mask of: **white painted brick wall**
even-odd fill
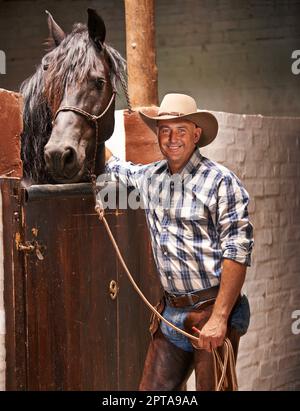
[[[240,390],[277,390],[286,389],[291,390],[300,388],[300,335],[293,335],[291,331],[292,312],[300,308],[300,221],[299,214],[300,188],[299,184],[300,172],[300,118],[275,118],[256,116],[245,116],[234,114],[215,113],[221,122],[219,136],[209,147],[201,149],[203,154],[216,161],[222,149],[226,154],[226,158],[220,162],[231,169],[243,182],[251,197],[250,217],[254,225],[255,241],[252,266],[248,270],[244,289],[250,300],[252,315],[249,331],[241,340],[238,362],[238,371]]]

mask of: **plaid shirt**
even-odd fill
[[[228,258],[249,266],[253,244],[253,227],[249,221],[247,208],[249,200],[249,195],[235,174],[222,165],[216,163],[201,155],[197,148],[187,163],[180,173],[171,175],[166,160],[144,165],[138,165],[120,160],[113,155],[106,164],[106,171],[113,181],[119,181],[128,186],[136,189],[140,194],[150,232],[154,257],[159,272],[162,285],[167,292],[177,294],[193,292],[219,284],[222,267],[222,258]]]

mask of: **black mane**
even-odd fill
[[[82,83],[86,77],[89,70],[98,64],[99,58],[90,39],[86,25],[80,24],[75,24],[71,33],[62,41],[60,45],[49,52],[44,56],[34,75],[22,83],[20,90],[24,100],[24,112],[23,116],[24,126],[22,137],[22,145],[21,154],[23,163],[24,177],[39,183],[52,182],[51,177],[45,170],[44,153],[44,147],[50,136],[52,129],[52,116],[59,106],[66,86]],[[103,52],[109,65],[112,85],[114,89],[126,78],[126,62],[117,50],[104,43]],[[44,84],[44,71],[47,67],[47,85]]]

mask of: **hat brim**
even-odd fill
[[[194,123],[203,130],[198,144],[199,147],[203,147],[209,144],[216,138],[218,130],[218,122],[215,116],[211,113],[203,110],[188,114],[180,116],[167,115],[155,116],[149,116],[141,111],[139,111],[140,116],[147,126],[156,134],[157,122],[163,120],[180,120],[178,119],[188,120]]]

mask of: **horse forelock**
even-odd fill
[[[109,63],[111,83],[114,89],[117,89],[117,85],[121,75],[125,76],[126,66],[125,61],[119,53],[109,45],[104,44],[104,53],[102,54],[96,51],[89,36],[87,28],[84,24],[79,23],[74,25],[73,30],[62,42],[62,43],[48,54],[48,67],[46,75],[45,90],[46,97],[53,113],[58,109],[63,97],[64,91],[67,86],[81,85],[87,78],[90,70],[96,70],[99,64],[104,64],[103,57]]]

